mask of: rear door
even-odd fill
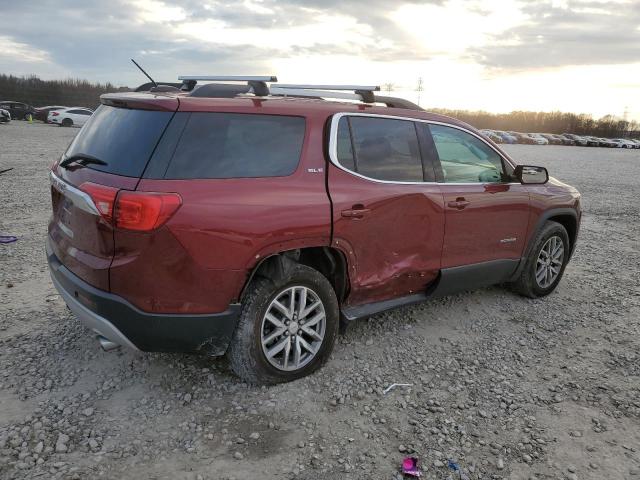
[[[363,114],[337,114],[332,121],[330,148],[331,162],[328,167],[328,184],[333,212],[333,245],[342,250],[349,259],[351,288],[348,304],[355,305],[379,301],[421,292],[438,276],[444,231],[443,197],[436,183],[432,164],[422,162],[426,146],[421,132],[413,120]]]
[[[105,290],[109,289],[109,269],[114,253],[113,229],[107,217],[113,214],[113,203],[118,189],[134,190],[160,137],[173,115],[173,111],[146,110],[114,107],[103,105],[95,113],[76,137],[50,174],[53,213],[48,228],[49,237],[48,250],[55,255],[63,265],[88,283]],[[71,157],[79,159],[63,168],[59,165]],[[88,158],[96,159],[106,164],[82,163]],[[177,101],[172,108],[177,108]]]
[[[459,127],[440,124],[428,124],[436,148],[439,161],[436,166],[444,199],[446,224],[441,268],[447,268],[496,261],[507,269],[510,263],[516,264],[522,254],[526,237],[529,212],[529,194],[524,186],[512,181],[512,168],[499,152],[480,137]]]

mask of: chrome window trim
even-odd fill
[[[89,195],[61,179],[51,170],[49,174],[50,178],[50,182],[53,187],[70,200],[71,200],[74,205],[85,212],[95,215],[100,216],[100,213]]]
[[[399,116],[368,113],[344,112],[340,112],[333,115],[331,121],[329,143],[329,155],[331,163],[338,168],[350,174],[376,183],[406,185],[480,185],[491,184],[491,182],[474,182],[462,183],[431,182],[427,181],[413,182],[394,181],[382,180],[368,177],[348,169],[339,163],[337,155],[337,140],[338,126],[341,118],[348,116],[361,117],[367,117],[417,122],[444,126],[457,129],[472,135],[477,138],[494,151],[502,160],[515,169],[515,165],[499,151],[479,135],[472,131],[463,127],[443,122]],[[503,185],[521,185],[517,182],[499,183]]]

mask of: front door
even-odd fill
[[[501,268],[509,269],[510,262],[515,267],[523,252],[527,231],[529,215],[529,195],[525,187],[519,183],[513,183],[509,166],[499,153],[487,143],[471,133],[455,127],[431,123],[429,127],[439,158],[439,172],[445,207],[445,234],[442,259],[442,269],[486,262],[495,262]]]
[[[435,182],[433,165],[422,161],[423,135],[415,122],[408,120],[384,118],[369,115],[351,114],[334,120],[330,150],[332,161],[328,166],[328,182],[333,212],[333,230],[332,245],[342,251],[349,260],[350,294],[346,304],[359,305],[424,292],[427,286],[436,279],[440,268],[440,260],[444,231],[443,195]]]

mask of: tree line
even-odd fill
[[[613,138],[624,137],[640,138],[640,122],[628,121],[609,115],[596,120],[590,115],[559,112],[539,112],[519,111],[497,114],[479,111],[432,109],[435,113],[441,113],[459,119],[479,128],[528,132],[561,133],[571,133]],[[95,83],[79,79],[53,80],[42,80],[35,76],[19,77],[11,75],[0,74],[0,101],[5,100],[19,101],[35,106],[56,105],[77,106],[96,108],[99,104],[99,96],[105,93],[131,90],[126,87],[117,87],[110,83]]]
[[[640,123],[621,119],[612,115],[607,115],[599,119],[594,119],[591,115],[560,112],[539,112],[519,111],[497,114],[480,111],[450,110],[441,109],[432,109],[431,111],[456,118],[472,125],[477,128],[526,132],[552,133],[556,134],[569,133],[609,138],[618,138],[625,137],[640,138]]]
[[[93,83],[86,80],[77,79],[55,80],[42,80],[36,76],[19,77],[11,75],[0,74],[0,101],[6,100],[23,102],[36,107],[50,105],[76,106],[94,109],[100,104],[99,98],[102,94],[116,91],[129,90],[125,87],[117,87],[110,83]]]

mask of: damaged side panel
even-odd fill
[[[332,246],[341,250],[348,260],[351,291],[346,303],[352,306],[422,292],[436,279],[441,266],[441,257],[444,234],[444,208],[441,191],[436,184],[409,184],[373,183],[369,180],[356,176],[329,164],[329,191],[333,206],[333,231]],[[352,216],[351,212],[358,209],[364,210],[361,216]]]

